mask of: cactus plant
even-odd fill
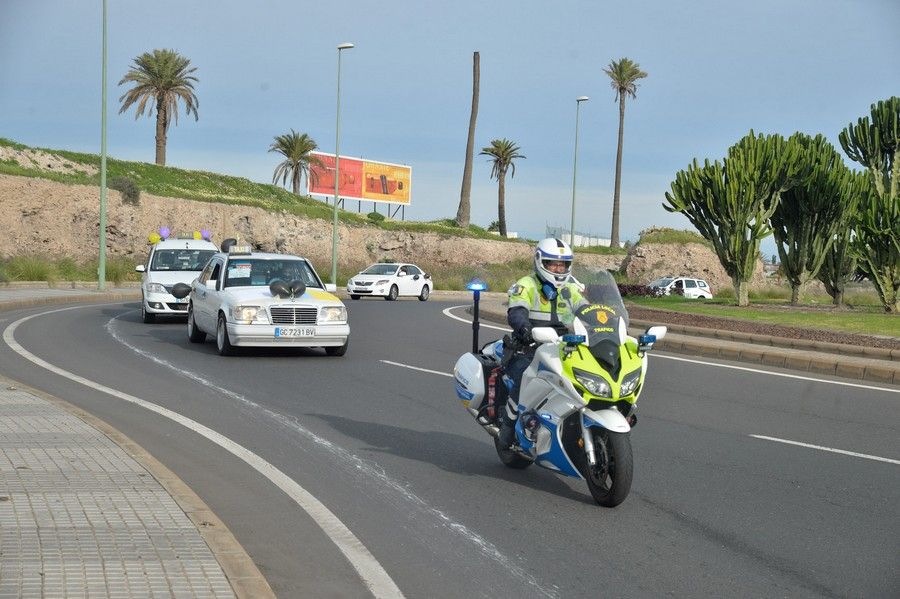
[[[840,228],[848,226],[849,217],[855,214],[859,190],[854,187],[854,173],[845,166],[841,157],[821,133],[813,138],[798,132],[790,138],[802,148],[799,159],[807,175],[804,181],[784,192],[770,220],[772,231],[781,261],[782,273],[791,285],[792,291],[791,304],[796,305],[799,301],[800,290],[805,283],[815,278],[823,263]]]
[[[738,305],[745,306],[749,304],[748,283],[752,276],[759,251],[760,241],[770,233],[769,220],[776,209],[782,193],[805,177],[798,159],[801,149],[796,140],[786,140],[778,135],[757,135],[752,131],[730,148],[723,162],[706,160],[701,167],[696,159],[686,170],[679,171],[671,185],[671,193],[666,192],[666,211],[683,213],[703,236],[710,241],[723,267],[732,280]]]
[[[866,167],[874,192],[864,196],[854,228],[854,237],[851,243],[851,249],[858,259],[858,267],[875,286],[886,311],[896,313],[900,312],[900,217],[900,98],[894,97],[870,105],[870,117],[859,118],[856,125],[850,124],[840,132],[839,140],[847,156]]]

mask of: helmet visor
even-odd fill
[[[567,275],[571,268],[571,260],[567,260],[543,258],[541,262],[542,267],[547,271],[555,275]]]

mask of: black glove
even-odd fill
[[[531,325],[526,327],[521,327],[513,333],[514,340],[518,342],[520,345],[525,346],[531,345],[534,341],[531,333],[532,329]]]

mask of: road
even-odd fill
[[[615,510],[596,507],[582,481],[561,478],[543,469],[507,470],[497,461],[491,442],[457,402],[449,374],[458,355],[471,346],[471,327],[442,313],[452,302],[349,302],[352,332],[348,355],[336,359],[314,350],[254,351],[230,359],[217,356],[213,343],[190,345],[182,321],[142,325],[137,303],[21,310],[0,313],[0,329],[16,322],[15,341],[59,372],[48,371],[1,345],[0,373],[70,401],[121,430],[179,475],[228,525],[281,597],[371,597],[356,570],[311,514],[257,470],[194,430],[122,398],[125,394],[173,411],[230,439],[285,474],[341,521],[406,597],[642,597],[677,596],[897,597],[900,583],[900,389],[842,385],[812,378],[793,378],[693,362],[661,354],[653,356],[633,436],[635,479],[630,497]],[[118,392],[120,397],[59,375],[63,371]],[[482,328],[484,340],[498,332]]]

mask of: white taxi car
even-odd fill
[[[417,266],[412,264],[396,263],[378,263],[370,266],[347,281],[347,292],[353,301],[365,296],[380,296],[389,301],[395,300],[401,296],[415,296],[421,301],[427,301],[434,284],[430,276]]]
[[[134,269],[142,274],[141,288],[142,294],[141,311],[143,323],[153,323],[158,315],[175,315],[184,316],[187,311],[187,300],[174,297],[171,292],[174,285],[178,283],[191,283],[218,249],[211,241],[191,238],[187,239],[173,239],[161,240],[152,246],[146,264],[139,265]]]
[[[219,355],[231,355],[236,347],[323,347],[329,356],[342,356],[347,352],[350,330],[346,306],[332,293],[336,290],[334,284],[324,284],[306,258],[289,255],[251,252],[249,247],[232,246],[228,249],[226,241],[223,245],[228,251],[215,254],[191,286],[180,286],[174,290],[176,294],[188,297],[188,313],[187,332],[191,342],[202,343],[208,335],[214,336]]]
[[[707,282],[702,279],[681,276],[677,277],[673,276],[666,276],[650,282],[648,286],[657,290],[659,294],[666,295],[677,294],[689,299],[712,299],[713,295],[713,291]]]

